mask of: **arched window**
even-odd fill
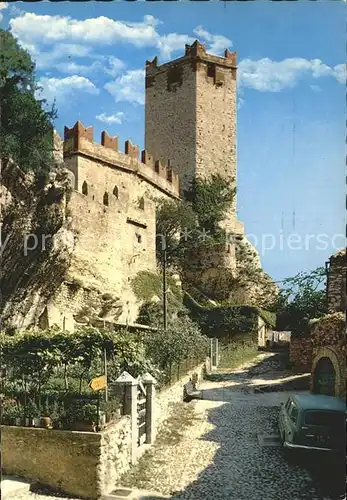
[[[119,191],[118,192],[118,188],[115,184],[113,191],[113,195],[118,199],[118,195]]]
[[[84,195],[88,195],[88,185],[86,181],[84,181],[82,185],[82,194]]]
[[[139,201],[139,205],[138,203],[139,209],[144,210],[145,206],[145,202],[143,197],[141,197]]]
[[[109,204],[109,196],[107,192],[105,192],[103,198],[103,204],[106,206],[110,205]]]

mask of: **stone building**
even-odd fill
[[[312,356],[313,356],[311,375],[311,392],[318,393],[338,396],[336,397],[346,398],[346,282],[346,273],[347,269],[346,250],[342,250],[329,259],[327,290],[328,314],[322,318],[314,322],[311,329]]]
[[[24,291],[15,308],[25,300],[33,314],[27,315],[23,306],[21,325],[33,324],[34,318],[39,317],[39,322],[44,328],[56,324],[68,330],[73,329],[75,321],[87,322],[91,317],[128,324],[134,324],[140,306],[131,286],[133,277],[140,271],[156,271],[155,199],[164,198],[172,200],[181,199],[191,180],[208,178],[212,174],[219,174],[229,181],[231,186],[236,186],[236,73],[237,69],[236,54],[226,50],[223,58],[207,54],[205,47],[196,40],[191,46],[187,45],[183,57],[159,66],[157,58],[146,64],[145,149],[140,155],[138,147],[126,140],[124,152],[118,150],[118,139],[102,131],[100,144],[94,142],[93,129],[78,122],[71,128],[65,127],[63,141],[56,133],[54,137],[54,154],[57,164],[66,167],[72,189],[71,195],[56,209],[63,212],[64,225],[58,237],[69,238],[66,265],[57,280],[58,284],[41,313],[45,295],[38,291],[34,301],[29,292]],[[262,272],[259,256],[245,237],[243,224],[236,218],[236,197],[222,224],[230,239],[216,246],[194,248],[193,260],[195,267],[191,275],[182,275],[182,281],[191,285],[215,300],[228,300],[237,276],[244,272],[237,248],[242,245],[247,255],[246,261]],[[258,279],[245,292],[249,300],[242,300],[246,304],[259,303],[263,290]],[[220,296],[221,289],[226,290],[226,295]],[[35,301],[35,309],[29,305]]]
[[[142,151],[140,161],[138,148],[126,140],[124,152],[118,151],[118,138],[109,136],[106,131],[101,133],[101,144],[93,143],[93,127],[86,128],[78,121],[72,128],[65,127],[63,147],[64,163],[70,172],[73,190],[71,197],[66,206],[66,214],[71,217],[73,231],[77,236],[69,270],[69,280],[65,280],[55,297],[47,307],[41,319],[46,326],[54,323],[63,324],[66,329],[72,329],[73,318],[84,322],[90,315],[132,325],[136,320],[139,304],[132,290],[131,281],[138,272],[146,270],[155,272],[156,266],[155,239],[155,199],[161,197],[174,200],[179,198],[179,178],[171,169],[152,159],[146,151]]]
[[[205,179],[217,174],[228,180],[233,188],[237,185],[237,146],[236,142],[237,130],[237,54],[226,49],[223,57],[207,54],[205,45],[196,41],[191,45],[186,45],[184,55],[176,60],[160,65],[157,57],[146,63],[145,148],[165,165],[173,165],[180,178],[180,193],[182,198],[193,179]],[[236,195],[231,207],[221,225],[227,232],[226,242],[207,249],[204,245],[194,248],[194,269],[190,268],[185,272],[184,281],[187,285],[187,290],[194,294],[201,293],[215,300],[228,300],[232,298],[231,290],[235,287],[235,277],[244,271],[236,253],[239,247],[249,253],[247,263],[251,263],[257,269],[262,269],[258,253],[246,239],[243,223],[236,219]],[[265,288],[271,289],[271,294],[276,292],[266,278],[261,286],[258,279],[244,294],[247,298],[246,303],[257,303]],[[220,294],[220,290],[225,290],[224,294]]]
[[[186,45],[184,56],[159,66],[157,56],[152,62],[146,61],[145,148],[165,164],[172,163],[180,176],[182,196],[193,178],[205,178],[213,174],[218,174],[229,180],[232,185],[236,186],[237,165],[236,140],[236,114],[237,110],[236,93],[236,84],[237,62],[236,53],[225,51],[224,57],[219,57],[206,53],[206,46],[196,41],[190,46]],[[225,223],[227,231],[243,233],[243,225],[236,220],[236,198]]]

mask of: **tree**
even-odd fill
[[[35,94],[40,88],[35,81],[35,65],[27,51],[20,47],[17,41],[10,32],[0,29],[0,103],[0,159],[5,161],[11,158],[25,173],[31,171],[38,175],[47,173],[53,164],[53,123],[57,115],[54,104],[50,109],[46,109],[46,101],[36,99]]]
[[[327,314],[326,286],[326,272],[323,266],[309,272],[300,272],[295,276],[284,280],[277,302],[276,307],[278,318],[278,329],[285,330],[290,330],[294,336],[306,336],[309,332],[309,325],[311,320],[319,318]]]
[[[185,193],[186,200],[192,204],[193,210],[197,217],[199,227],[212,234],[215,235],[221,230],[220,225],[225,218],[227,213],[231,206],[236,194],[236,187],[233,187],[231,181],[219,175],[213,175],[209,178],[204,180],[198,179],[193,179],[188,190]]]
[[[162,251],[165,243],[167,251],[167,264],[179,269],[187,264],[185,256],[199,245],[204,244],[215,244],[225,240],[225,234],[220,225],[225,218],[235,196],[235,190],[227,180],[218,175],[214,175],[207,179],[194,179],[185,193],[185,200],[174,201],[162,200],[157,201],[156,225],[157,243],[157,252],[158,262],[162,262]],[[200,237],[205,234],[204,240]]]

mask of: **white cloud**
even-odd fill
[[[332,68],[333,74],[333,76],[340,82],[338,83],[346,84],[347,75],[346,64],[340,64],[335,66]]]
[[[245,103],[245,101],[242,97],[238,97],[237,102],[237,108],[238,110],[242,108]]]
[[[126,101],[129,102],[143,105],[145,101],[144,93],[145,89],[145,71],[140,69],[128,71],[111,82],[108,82],[104,87],[115,99],[116,102]]]
[[[231,40],[227,38],[222,35],[214,35],[209,33],[208,31],[204,30],[202,26],[198,26],[197,28],[192,31],[201,39],[209,43],[207,50],[210,53],[217,55],[221,55],[226,49],[230,48],[233,44]]]
[[[141,22],[129,22],[112,19],[104,16],[79,20],[66,16],[39,15],[27,12],[23,15],[10,20],[10,27],[13,34],[20,40],[21,44],[34,45],[38,43],[46,45],[53,45],[65,42],[73,44],[88,44],[93,46],[108,45],[118,42],[128,43],[138,48],[151,47],[158,49],[160,57],[164,59],[170,58],[173,52],[182,50],[186,44],[194,43],[194,38],[185,34],[171,33],[160,35],[156,28],[163,23],[151,15],[145,15]],[[230,39],[220,35],[212,35],[200,26],[193,31],[197,36],[209,42],[209,50],[214,53],[218,53],[233,45]]]
[[[155,45],[155,41],[159,36],[154,29],[157,23],[156,19],[152,16],[145,16],[142,22],[133,23],[116,20],[101,16],[97,18],[90,18],[83,20],[79,20],[66,16],[37,15],[33,13],[26,13],[22,16],[11,20],[10,25],[12,33],[23,42],[39,41],[47,44],[57,43],[62,41],[81,42],[96,44],[109,44],[118,41],[128,42],[138,47]]]
[[[107,73],[109,75],[114,77],[118,75],[125,67],[125,63],[121,60],[113,56],[110,56],[103,59],[106,60],[106,67],[104,64],[103,69],[103,71]]]
[[[43,77],[39,80],[39,84],[42,89],[43,90],[38,92],[38,98],[44,98],[51,102],[55,99],[61,103],[64,99],[64,98],[77,92],[84,92],[95,95],[99,94],[99,89],[88,79],[82,76],[74,75],[64,78],[53,78]]]
[[[319,59],[311,60],[300,58],[290,58],[279,61],[274,61],[268,58],[258,60],[244,59],[239,64],[238,78],[241,86],[255,89],[261,91],[278,92],[286,88],[291,88],[295,86],[302,77],[310,76],[316,79],[327,76],[331,76],[337,79],[341,83],[345,81],[346,75],[345,65],[338,65],[332,68],[323,63]]]
[[[162,59],[167,60],[171,58],[173,52],[178,51],[184,51],[186,44],[192,44],[196,39],[187,35],[174,33],[169,33],[171,34],[164,35],[159,38],[156,43],[156,46],[159,50],[160,55]]]
[[[122,70],[125,66],[124,62],[112,56],[110,57],[103,57],[98,60],[94,61],[90,64],[79,64],[71,60],[66,61],[55,64],[56,69],[63,73],[72,74],[90,74],[98,72],[103,72],[110,76],[114,77],[120,74]]]
[[[3,18],[3,13],[2,15],[1,10],[4,10],[8,8],[8,3],[6,2],[0,2],[0,22],[1,22]]]
[[[109,125],[114,124],[120,124],[122,123],[122,119],[124,115],[124,113],[122,112],[115,112],[117,113],[111,115],[107,115],[104,113],[101,114],[96,116],[96,120],[97,119],[102,122],[109,124]]]

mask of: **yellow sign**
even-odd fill
[[[100,376],[96,378],[95,378],[90,381],[89,386],[92,390],[97,391],[101,390],[106,388],[106,376]]]

